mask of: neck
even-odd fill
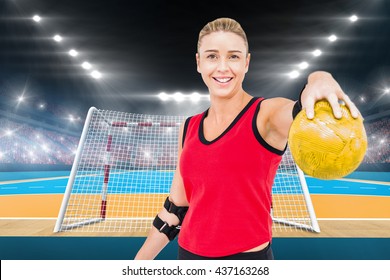
[[[248,103],[252,97],[249,94],[242,90],[242,91],[238,93],[233,96],[224,98],[216,96],[211,95],[210,99],[210,103],[211,103],[208,115],[208,118],[211,118],[218,122],[222,122],[226,120],[230,120],[233,117],[237,116],[238,113],[242,111],[242,110]]]

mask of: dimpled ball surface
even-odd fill
[[[351,116],[348,108],[344,105],[341,105],[342,113],[342,118],[336,119],[333,114],[330,104],[326,101],[320,101],[315,104],[315,117],[311,120],[307,119],[304,109],[297,115],[293,122],[289,132],[288,144],[292,155],[296,163],[304,173],[310,176],[321,179],[334,179],[341,178],[353,172],[361,163],[365,155],[367,148],[367,138],[361,115],[355,119]]]

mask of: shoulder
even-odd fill
[[[190,125],[191,124],[195,124],[193,123],[198,122],[206,115],[207,117],[208,109],[205,111],[194,115],[188,116],[184,119],[184,120],[182,124],[183,128],[184,128]]]
[[[207,111],[205,112],[194,115],[186,117],[182,123],[181,123],[179,132],[180,138],[179,140],[182,146],[184,146],[185,139],[188,131],[194,131],[199,124],[200,120],[202,119],[204,115]]]
[[[273,110],[285,105],[291,103],[291,100],[287,98],[281,97],[272,97],[274,98],[270,98],[264,99],[264,101],[262,103],[262,110],[265,109],[263,110],[273,111]]]
[[[275,98],[270,98],[264,99],[261,103],[261,112],[257,117],[258,120],[262,120],[266,122],[273,118],[276,114],[278,114],[285,108],[293,103],[293,101],[287,98],[281,97],[273,97]]]

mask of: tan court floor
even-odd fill
[[[390,218],[390,196],[364,196],[342,195],[311,195],[317,218],[379,218]],[[39,217],[50,218],[57,218],[63,196],[59,194],[49,194],[47,195],[8,195],[0,196],[0,218],[35,218]]]
[[[311,237],[315,238],[340,237],[361,237],[390,238],[390,219],[366,220],[357,220],[318,220],[321,229],[321,233],[314,233],[303,230],[294,229],[283,231],[278,230],[278,231],[274,233],[274,237]],[[134,234],[128,233],[103,233],[81,232],[71,232],[73,231],[54,233],[53,231],[56,220],[54,219],[0,219],[0,236],[50,236],[54,237],[59,236],[89,236],[93,237],[98,236],[116,236],[120,237],[131,236],[146,236],[147,232]]]
[[[322,233],[314,233],[299,229],[283,230],[279,228],[275,228],[274,233],[274,237],[383,237],[390,238],[390,197],[362,196],[328,195],[311,195],[315,210]],[[67,232],[53,233],[54,227],[62,199],[62,195],[18,195],[16,196],[0,196],[0,236],[146,236],[148,232],[124,233],[112,233],[76,232]]]

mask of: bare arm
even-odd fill
[[[154,259],[160,252],[169,242],[168,238],[165,234],[161,233],[153,226],[152,227],[147,238],[135,257],[135,260],[145,260]],[[171,202],[178,206],[188,206],[188,204],[180,171],[180,159],[182,148],[182,144],[183,124],[180,129],[179,136],[178,147],[178,157],[176,170],[172,182],[169,198]],[[158,215],[162,220],[167,222],[170,226],[179,224],[179,220],[175,214],[169,213],[163,206]]]
[[[334,116],[337,118],[341,118],[341,111],[339,101],[340,100],[344,101],[354,118],[358,117],[359,111],[346,94],[342,90],[340,86],[330,73],[320,71],[311,73],[308,77],[308,80],[304,90],[302,91],[301,98],[302,107],[306,110],[306,116],[310,119],[314,118],[314,104],[320,100],[327,100],[330,104],[332,108]],[[287,142],[289,130],[293,120],[292,115],[292,111],[296,101],[278,97],[268,99],[263,102],[261,110],[261,114],[258,115],[257,126],[261,135],[267,143],[276,148],[282,150],[285,146]]]

